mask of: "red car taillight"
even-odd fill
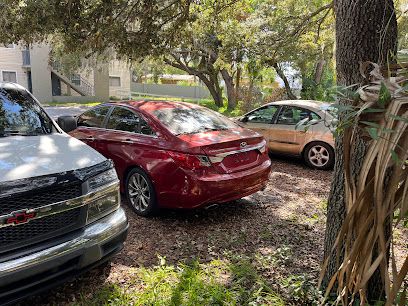
[[[211,163],[208,157],[204,155],[194,155],[176,152],[168,152],[172,159],[182,168],[192,170],[198,169],[207,168],[211,166]]]

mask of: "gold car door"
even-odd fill
[[[301,154],[303,144],[306,140],[308,131],[305,130],[304,126],[298,126],[299,122],[310,116],[310,111],[301,108],[285,106],[283,106],[270,132],[270,147],[271,151],[288,154],[293,154],[297,155]]]
[[[275,114],[276,114],[279,108],[279,106],[269,105],[267,106],[261,107],[249,113],[243,117],[240,121],[240,125],[246,128],[251,129],[263,135],[269,145],[270,139],[270,133]]]

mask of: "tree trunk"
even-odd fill
[[[235,90],[235,95],[238,101],[240,98],[240,88],[241,76],[242,70],[240,66],[239,68],[238,66],[236,75]]]
[[[316,85],[320,84],[323,73],[324,67],[326,63],[325,59],[320,58],[316,65],[314,81],[315,81]]]
[[[361,62],[368,61],[384,64],[388,61],[393,61],[393,57],[396,53],[397,39],[397,23],[392,0],[335,0],[336,26],[336,58],[337,80],[339,86],[359,85],[364,81],[359,69]],[[324,257],[328,257],[343,222],[346,210],[344,200],[345,193],[344,186],[343,142],[341,134],[336,141],[336,160],[333,180],[329,197],[325,238]],[[352,166],[352,178],[357,179],[368,145],[361,137],[361,135],[357,135],[351,154]],[[384,300],[384,287],[378,270],[370,280],[367,293],[369,301]],[[337,270],[336,259],[332,258],[329,262],[325,277],[322,283],[323,291],[327,286],[328,282]],[[339,104],[346,104],[351,102],[340,99]]]
[[[228,108],[229,110],[233,110],[236,106],[237,104],[237,100],[233,77],[232,77],[226,69],[222,69],[221,72],[221,74],[224,80],[226,86],[228,101]]]
[[[292,100],[296,100],[297,98],[293,93],[288,80],[284,72],[281,68],[277,63],[273,63],[273,66],[277,73],[279,77],[283,80],[285,88],[288,98]]]
[[[199,75],[200,81],[201,79],[208,89],[211,95],[214,100],[216,106],[218,107],[222,107],[223,105],[222,90],[220,86],[219,85],[219,81],[217,76],[211,76],[207,78],[203,76],[201,78]]]
[[[209,91],[217,107],[222,107],[223,105],[222,90],[219,84],[218,71],[213,69],[205,71],[200,71],[194,67],[190,67],[180,61],[175,62],[165,58],[164,61],[166,64],[184,71],[192,75],[196,76],[205,84]]]

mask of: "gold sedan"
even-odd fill
[[[237,123],[242,126],[256,131],[263,135],[267,141],[269,146],[270,152],[284,154],[294,155],[302,157],[309,166],[318,169],[329,169],[333,167],[335,159],[334,148],[334,138],[332,132],[332,128],[336,119],[330,111],[330,105],[326,103],[314,101],[296,100],[274,102],[264,105],[252,111],[237,119]]]

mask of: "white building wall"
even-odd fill
[[[25,68],[23,68],[22,48],[16,45],[13,45],[13,48],[7,48],[1,45],[0,46],[0,81],[4,81],[3,78],[3,71],[9,71],[16,72],[17,79],[17,83],[25,87],[28,87],[27,78],[27,74]]]
[[[109,65],[109,75],[110,79],[109,94],[111,96],[119,98],[128,98],[131,90],[131,74],[129,65],[127,63],[117,60],[112,60]],[[120,78],[120,86],[112,85],[112,83],[116,82],[117,78]],[[116,80],[111,80],[114,78]]]

